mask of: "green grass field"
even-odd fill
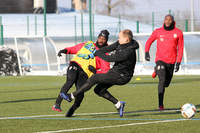
[[[160,112],[157,109],[157,87],[158,79],[154,80],[149,76],[136,76],[132,80],[129,84],[122,86],[114,86],[109,89],[119,100],[126,101],[125,116],[121,119],[117,113],[107,113],[110,112],[116,112],[116,110],[111,103],[95,95],[92,89],[85,94],[85,98],[80,108],[76,112],[77,115],[71,118],[65,118],[64,116],[66,112],[72,104],[63,100],[62,107],[63,112],[59,113],[51,110],[52,105],[53,105],[61,87],[65,81],[65,77],[37,77],[27,76],[23,77],[0,77],[0,133],[20,133],[43,132],[52,133],[49,131],[62,132],[66,132],[101,133],[178,133],[200,133],[200,113],[196,113],[194,119],[190,120],[183,120],[179,111],[177,111],[182,105],[189,102],[195,104],[198,110],[200,109],[200,76],[174,76],[171,86],[166,89],[165,104],[166,111]],[[138,77],[142,80],[134,80]],[[70,91],[75,90],[74,86]]]

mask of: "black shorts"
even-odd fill
[[[158,61],[156,62],[156,66],[155,71],[156,69],[156,74],[157,74],[159,78],[159,82],[163,82],[164,83],[164,87],[168,87],[170,83],[173,76],[174,68],[174,64],[168,64],[162,61]]]

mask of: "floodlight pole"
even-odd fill
[[[3,31],[5,31],[3,29],[2,16],[0,16],[0,43],[3,47],[4,43]]]
[[[92,2],[93,1],[89,0],[89,23],[90,37],[91,42],[93,40],[92,33]]]
[[[47,24],[46,19],[46,10],[47,2],[46,4],[47,0],[44,0],[43,14],[44,16],[44,36],[47,36],[47,25],[46,22]]]
[[[154,12],[152,12],[152,31],[154,31],[155,23]]]

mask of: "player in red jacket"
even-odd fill
[[[150,62],[150,58],[149,51],[151,46],[154,41],[157,40],[157,48],[155,62],[156,62],[155,73],[151,76],[155,76],[155,74],[157,74],[159,78],[158,92],[159,104],[159,108],[160,110],[164,110],[164,106],[163,104],[165,88],[169,86],[170,83],[173,76],[174,66],[175,68],[175,72],[179,72],[179,67],[182,59],[183,53],[184,42],[183,38],[183,34],[181,30],[177,28],[176,27],[175,23],[174,18],[171,14],[165,16],[163,27],[156,29],[149,38],[146,43],[145,48],[145,59]]]
[[[75,61],[71,61],[67,70],[67,78],[66,82],[61,89],[61,91],[59,92],[68,92],[71,87],[75,84],[77,90],[87,81],[88,77],[87,73],[83,70],[82,65]],[[96,70],[93,66],[89,65],[88,68],[91,72],[96,73],[106,73],[110,68],[110,63],[105,61],[102,59],[98,57],[96,57]],[[103,47],[108,45],[107,43],[109,35],[109,32],[106,30],[102,30],[98,37],[97,41],[94,44],[97,50]],[[59,51],[58,56],[61,56],[62,52],[64,54],[76,54],[85,44],[86,43],[81,43],[72,47],[68,47],[64,49]],[[82,93],[76,98],[74,103],[72,106],[68,111],[66,115],[66,117],[71,117],[75,111],[80,105],[84,97],[84,94]],[[52,110],[59,111],[57,112],[61,112],[61,108],[60,106],[63,99],[60,95],[60,93],[59,94],[54,105],[53,104]],[[101,86],[100,84],[95,87],[97,88],[102,88],[102,84]]]

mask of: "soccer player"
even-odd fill
[[[63,97],[63,98],[69,102],[70,102],[80,94],[89,90],[93,85],[97,84],[101,87],[94,88],[94,92],[98,95],[113,103],[119,112],[121,118],[123,116],[123,112],[125,104],[125,102],[117,100],[114,96],[112,96],[108,90],[111,86],[116,85],[123,85],[128,83],[131,79],[133,75],[136,62],[136,51],[139,47],[138,43],[133,39],[133,36],[131,30],[126,29],[128,30],[124,30],[119,33],[119,40],[115,43],[111,45],[107,46],[96,51],[95,56],[101,58],[106,61],[111,62],[115,62],[114,66],[106,73],[104,74],[95,74],[90,78],[87,81],[80,89],[70,94],[64,93],[59,94]],[[115,51],[115,53],[111,55],[106,54],[106,52],[113,52],[111,51]]]
[[[164,107],[163,102],[164,98],[165,88],[169,86],[172,78],[173,76],[174,68],[175,66],[175,72],[178,72],[181,62],[183,54],[183,49],[184,45],[183,34],[181,30],[177,28],[176,29],[175,21],[173,16],[169,14],[165,16],[164,21],[163,27],[156,29],[152,34],[147,41],[145,45],[145,59],[150,62],[150,58],[149,51],[151,46],[154,41],[157,40],[157,48],[155,62],[156,62],[155,73],[151,76],[155,77],[156,75],[154,74],[157,74],[159,78],[158,91],[159,110],[164,110]]]
[[[108,45],[107,43],[109,35],[109,32],[106,30],[102,30],[98,37],[97,41],[93,44],[92,42],[81,43],[76,45],[72,47],[69,47],[59,51],[58,56],[61,56],[62,53],[67,54],[76,54],[74,58],[71,61],[67,70],[67,77],[66,82],[61,89],[61,92],[67,93],[69,90],[73,85],[75,82],[76,89],[78,90],[87,80],[90,77],[95,73],[106,73],[110,68],[110,63],[105,61],[98,57],[89,57],[89,53],[90,54],[95,51],[95,50],[100,49]],[[79,107],[84,97],[84,93],[79,93],[76,98],[74,103],[68,111],[66,115],[66,117],[71,117],[76,109]],[[61,108],[60,106],[63,99],[60,95],[60,93],[59,92],[58,98],[57,98],[55,103],[51,109],[56,111],[61,112]],[[96,88],[99,88],[99,85],[97,85]]]

